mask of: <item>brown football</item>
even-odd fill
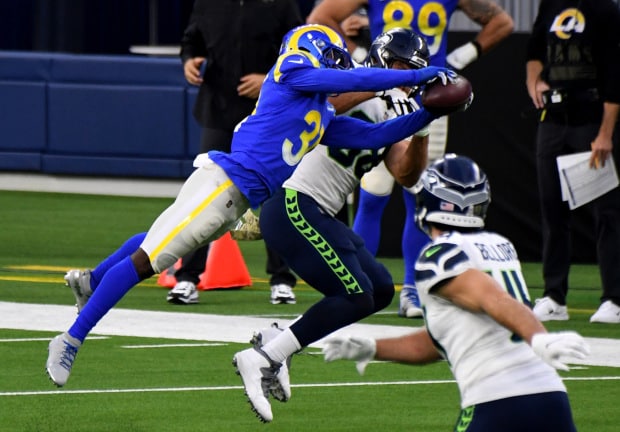
[[[472,87],[470,81],[459,74],[453,81],[450,81],[444,86],[439,78],[426,85],[422,92],[421,99],[423,106],[429,110],[437,110],[450,112],[462,110],[466,109],[471,101],[472,95]]]

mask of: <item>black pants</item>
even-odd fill
[[[176,282],[187,281],[197,284],[199,281],[199,276],[204,270],[209,247],[208,245],[189,253],[182,258],[182,265],[175,273]],[[270,284],[273,285],[283,283],[294,287],[296,283],[296,277],[290,270],[278,254],[272,251],[267,246],[267,261],[266,270],[270,277]],[[201,135],[201,153],[207,152],[211,150],[217,150],[225,152],[231,152],[232,131],[220,129],[203,128]]]
[[[562,201],[560,182],[556,160],[556,156],[592,150],[591,144],[598,132],[599,124],[586,124],[574,126],[563,123],[546,121],[539,124],[537,136],[537,169],[542,221],[543,249],[543,274],[545,286],[544,296],[548,296],[561,305],[566,304],[571,251],[570,211],[567,202]],[[597,255],[603,290],[601,301],[612,300],[615,304],[620,305],[620,188],[616,188],[586,205],[593,214]],[[616,126],[613,155],[614,163],[619,167],[620,153],[618,131]]]

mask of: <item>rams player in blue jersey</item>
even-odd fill
[[[167,268],[188,252],[222,236],[249,207],[257,208],[289,177],[304,155],[319,144],[352,148],[380,148],[404,138],[427,125],[435,117],[424,109],[377,125],[348,117],[335,117],[334,107],[326,100],[330,94],[352,91],[369,90],[377,91],[403,85],[420,85],[434,79],[446,80],[455,73],[445,68],[431,67],[418,70],[388,70],[368,68],[351,69],[352,62],[341,37],[329,27],[317,25],[294,28],[284,38],[280,56],[266,78],[254,112],[238,125],[234,133],[231,153],[213,151],[198,156],[194,163],[196,169],[183,185],[175,201],[155,220],[138,249],[109,268],[69,329],[56,337],[49,343],[46,370],[55,385],[62,386],[67,382],[78,350],[88,334],[101,318],[136,284]]]
[[[343,20],[360,8],[367,9],[371,37],[396,27],[411,29],[426,38],[429,48],[431,65],[442,66],[448,65],[457,70],[461,70],[504,40],[513,30],[513,19],[493,0],[322,0],[308,17],[307,22],[325,24],[338,30]],[[365,175],[361,183],[360,194],[353,229],[361,235],[370,251],[376,253],[379,248],[382,215],[388,203],[394,187],[394,179],[380,166]],[[415,197],[403,187],[403,197],[406,213],[410,216],[405,219],[402,238],[402,252],[405,263],[403,288],[401,294],[399,315],[409,318],[420,317],[422,313],[414,282],[413,265],[421,249],[428,239],[416,226],[411,215],[415,214]],[[451,17],[456,10],[460,10],[470,19],[480,25],[481,29],[474,39],[448,53],[447,49],[448,29]],[[431,124],[429,139],[429,162],[443,156],[447,143],[448,117],[444,116]],[[347,40],[350,49],[356,48],[352,42]]]

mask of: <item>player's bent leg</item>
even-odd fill
[[[399,307],[398,315],[407,318],[417,318],[422,317],[423,313],[420,303],[419,297],[415,283],[415,263],[422,249],[430,240],[428,236],[420,230],[415,221],[416,204],[415,197],[412,193],[411,188],[407,189],[403,189],[403,197],[405,205],[406,215],[401,243],[404,262],[404,276],[403,287],[400,294]]]
[[[363,238],[368,249],[373,255],[377,253],[380,241],[381,223],[382,214],[389,201],[394,184],[394,179],[382,162],[362,177],[358,206],[353,225],[353,230]]]
[[[218,165],[211,163],[205,167],[197,168],[185,182],[174,203],[161,214],[153,224],[141,246],[147,253],[154,271],[158,274],[172,265],[181,257],[189,252],[218,238],[225,234],[249,207],[248,201]]]

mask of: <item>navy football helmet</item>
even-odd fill
[[[303,51],[308,53],[320,63],[321,67],[339,69],[351,69],[353,65],[352,60],[346,48],[345,42],[341,35],[329,27],[324,25],[314,24],[309,24],[296,27],[288,32],[284,37],[280,50],[280,54],[290,51]]]
[[[422,230],[429,233],[429,223],[437,224],[452,227],[458,229],[480,229],[484,227],[484,221],[489,204],[491,200],[490,186],[486,175],[472,159],[454,154],[447,154],[443,157],[431,164],[423,173],[414,189],[417,202],[416,221]]]
[[[420,69],[428,66],[430,59],[430,53],[426,42],[424,38],[410,29],[400,28],[393,28],[378,36],[371,44],[366,62],[366,66],[373,67],[390,68],[396,59],[408,65],[413,69]]]

